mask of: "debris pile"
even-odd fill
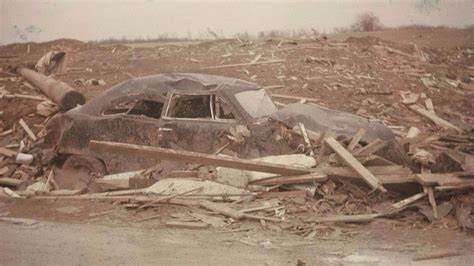
[[[284,154],[249,156],[243,159],[237,152],[224,152],[229,146],[244,147],[253,133],[252,128],[240,125],[224,131],[220,136],[228,140],[212,154],[186,150],[172,142],[167,148],[91,139],[89,146],[92,152],[131,156],[169,162],[172,169],[164,170],[162,166],[107,175],[103,173],[87,173],[81,188],[66,187],[57,180],[62,166],[67,163],[52,150],[44,147],[45,124],[58,112],[72,108],[84,102],[76,101],[70,105],[35,83],[46,96],[33,93],[15,94],[9,92],[5,85],[1,87],[1,98],[7,100],[42,101],[37,106],[37,114],[43,117],[22,115],[20,119],[2,124],[0,155],[1,193],[12,198],[32,198],[44,200],[110,200],[118,203],[128,210],[134,210],[137,223],[164,217],[160,213],[151,215],[146,211],[165,204],[186,206],[186,212],[168,218],[165,226],[182,228],[201,229],[211,227],[235,231],[247,220],[259,222],[263,228],[279,231],[288,230],[307,239],[321,237],[349,235],[333,223],[366,223],[381,217],[400,220],[415,219],[442,224],[449,218],[456,220],[459,228],[469,233],[474,232],[473,218],[474,152],[471,118],[451,110],[438,108],[427,95],[443,88],[448,88],[468,94],[472,83],[446,78],[440,86],[441,80],[430,73],[432,56],[420,50],[414,54],[392,48],[379,42],[363,52],[374,56],[377,65],[406,76],[408,82],[419,82],[425,86],[426,92],[399,91],[397,96],[394,89],[385,90],[376,82],[385,81],[365,65],[355,67],[334,59],[309,55],[294,61],[308,66],[324,76],[303,77],[304,82],[313,82],[321,79],[329,92],[341,90],[359,92],[364,95],[395,96],[388,107],[378,99],[365,97],[356,113],[371,119],[377,118],[387,124],[395,138],[370,136],[364,127],[347,134],[309,130],[309,124],[300,122],[292,125],[282,122],[273,137],[277,139],[288,139],[294,149]],[[287,59],[262,57],[262,53],[254,53],[251,62],[219,64],[200,68],[205,70],[277,64],[287,63]],[[307,48],[335,50],[348,50],[348,46],[356,44],[324,41],[282,48],[282,42],[271,48],[277,51],[290,51]],[[314,102],[322,103],[317,98],[271,93],[273,99],[282,99],[286,102],[299,101],[301,106],[314,106]],[[81,86],[106,84],[102,80],[74,78]],[[303,79],[289,77],[284,74],[279,79],[289,83]],[[254,47],[254,43],[240,43],[236,49]],[[20,77],[9,77],[9,82],[19,83],[23,81]],[[186,60],[200,65],[201,59]],[[128,115],[137,105],[125,110]],[[275,85],[267,90],[278,89],[280,85]],[[455,123],[450,117],[458,117]]]

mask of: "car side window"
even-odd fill
[[[231,106],[220,96],[211,94],[201,95],[196,95],[173,93],[170,99],[167,112],[167,116],[172,118],[195,119],[224,120],[235,120],[236,117],[232,110]]]
[[[140,100],[134,99],[136,100],[130,100],[120,101],[111,105],[105,111],[104,109],[103,115],[112,115],[123,114],[137,116],[143,116],[156,119],[160,118],[163,107],[163,103],[157,101],[151,100]]]

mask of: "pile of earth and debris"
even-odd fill
[[[32,85],[31,78],[43,79],[37,72],[24,68],[16,68],[18,74],[2,70],[1,100],[11,109],[2,113],[0,177],[1,195],[21,200],[60,200],[111,201],[133,211],[137,223],[163,217],[161,213],[145,216],[145,210],[153,210],[164,204],[187,206],[189,211],[168,218],[166,226],[198,229],[214,227],[235,231],[247,220],[259,221],[262,227],[278,231],[287,230],[309,239],[344,235],[333,223],[365,223],[382,218],[398,220],[424,220],[441,225],[456,224],[460,230],[474,233],[474,149],[473,118],[453,110],[455,106],[438,109],[428,95],[441,91],[468,98],[474,92],[472,82],[472,67],[450,72],[436,66],[436,51],[423,50],[414,45],[411,49],[393,48],[384,41],[351,40],[343,43],[324,41],[298,43],[289,47],[282,39],[275,44],[270,41],[258,45],[237,40],[236,48],[253,47],[264,50],[271,44],[274,51],[304,49],[350,50],[349,46],[363,46],[361,58],[374,58],[376,66],[404,76],[412,90],[395,91],[388,86],[379,86],[390,81],[377,76],[371,64],[349,65],[349,58],[332,59],[309,55],[291,64],[305,65],[313,71],[322,73],[321,77],[305,77],[304,87],[316,80],[335,80],[323,85],[329,91],[356,91],[364,96],[355,113],[369,121],[376,119],[387,125],[394,137],[389,139],[377,136],[366,142],[367,128],[361,128],[349,134],[336,134],[332,131],[314,131],[305,123],[300,122],[291,127],[283,122],[271,137],[278,140],[285,139],[289,144],[285,154],[269,155],[263,151],[243,159],[235,150],[251,142],[253,128],[242,125],[221,131],[220,137],[229,140],[212,152],[189,151],[177,145],[164,148],[153,145],[140,145],[96,139],[89,142],[91,152],[151,159],[170,163],[142,169],[111,174],[91,172],[81,173],[82,169],[64,170],[63,159],[57,156],[57,147],[47,147],[44,142],[48,122],[62,113],[86,102],[85,97],[67,84],[51,85],[54,89],[42,88],[42,82]],[[44,79],[49,82],[69,71],[65,61],[66,53],[50,52],[36,64],[36,71],[53,75]],[[287,59],[263,58],[261,52],[252,52],[255,56],[251,62],[219,64],[205,69],[244,68],[257,65],[281,64]],[[312,106],[323,101],[317,98],[290,95],[294,88],[287,94],[271,93],[272,98],[286,102],[297,101],[302,105]],[[82,87],[92,85],[102,86],[106,84],[102,79],[74,77],[74,84]],[[278,80],[299,80],[292,73],[280,74]],[[382,104],[383,99],[366,95],[389,96],[390,104]],[[28,89],[13,93],[8,88],[22,86]],[[293,85],[265,86],[268,91]],[[36,113],[23,109],[23,105],[36,106]],[[274,102],[281,107],[287,107],[287,103]],[[413,85],[414,79],[425,87]],[[234,52],[230,52],[221,58],[231,57]],[[258,80],[255,73],[249,80]],[[215,47],[230,44],[223,44],[216,42]],[[200,59],[189,60],[200,64]],[[125,73],[117,67],[116,72]]]

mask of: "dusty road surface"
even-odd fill
[[[0,265],[135,265],[296,265],[299,260],[310,265],[324,264],[365,265],[408,265],[416,263],[422,265],[470,265],[474,257],[474,238],[453,228],[454,220],[444,220],[444,224],[431,224],[414,220],[409,218],[401,221],[385,219],[378,220],[366,225],[325,225],[336,230],[328,236],[304,237],[280,230],[277,224],[268,223],[266,229],[258,222],[243,221],[238,223],[235,229],[228,228],[195,230],[167,228],[164,224],[170,215],[189,210],[184,207],[160,208],[163,217],[143,222],[136,222],[137,217],[146,217],[152,215],[151,211],[137,214],[106,202],[50,201],[7,200],[1,202],[0,213]],[[456,252],[457,256],[417,261],[413,261],[415,257],[447,252],[451,253]],[[17,221],[11,218],[26,219]]]

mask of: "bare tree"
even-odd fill
[[[354,24],[352,24],[351,29],[353,31],[371,31],[380,30],[382,27],[378,16],[371,12],[366,12],[368,13],[363,13],[358,15]]]

